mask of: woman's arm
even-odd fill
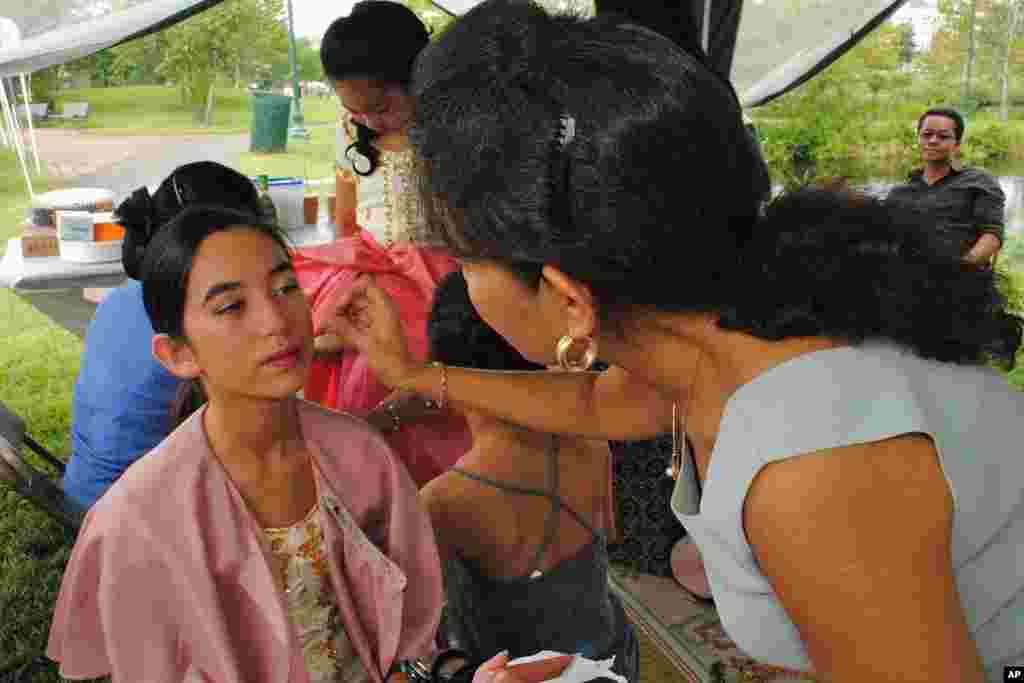
[[[981,683],[984,678],[979,657],[966,623],[952,570],[951,549],[953,502],[934,447],[927,437],[913,435],[804,455],[768,465],[755,478],[744,504],[744,527],[755,556],[798,629],[817,672],[831,683],[887,683]]]
[[[964,260],[977,265],[988,264],[997,255],[1001,248],[1002,244],[999,238],[989,232],[983,232],[968,253],[964,256]]]
[[[390,386],[447,401],[525,426],[539,432],[577,435],[589,438],[624,440],[642,439],[670,431],[673,401],[651,385],[637,379],[623,369],[614,367],[603,373],[519,372],[494,372],[424,365],[415,359],[408,350],[397,311],[387,295],[366,277],[353,285],[339,304],[337,313],[324,321],[322,331],[336,335],[348,345],[364,354],[380,380]]]
[[[672,401],[651,386],[632,377],[626,370],[614,366],[602,373],[528,372],[494,372],[427,365],[411,371],[400,384],[403,388],[440,398],[443,389],[445,399],[462,407],[487,413],[498,418],[519,424],[538,432],[579,436],[592,439],[633,440],[649,438],[671,430]]]

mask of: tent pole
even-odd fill
[[[0,118],[0,138],[2,138],[2,142],[5,147],[11,147],[11,142],[8,137],[7,125],[5,116]]]
[[[32,114],[30,107],[30,92],[25,74],[23,72],[20,76],[26,113],[30,134],[30,138],[37,174],[42,173]]]
[[[19,153],[23,154],[23,140],[17,116],[16,105],[16,100],[12,101],[7,92],[8,81],[0,77],[0,95],[3,99],[2,103],[5,108],[4,110],[10,129],[13,142]],[[16,88],[12,79],[10,83],[13,92]]]
[[[12,109],[10,101],[7,95],[5,79],[0,78],[0,106],[2,106],[6,117],[11,128],[14,144],[19,160],[29,193],[30,197],[34,199],[34,191],[32,186],[31,179],[23,148],[20,142],[16,120],[16,113]]]

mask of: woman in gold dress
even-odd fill
[[[427,352],[426,325],[436,284],[457,265],[448,255],[429,242],[417,194],[414,154],[408,138],[414,102],[408,91],[413,62],[430,37],[426,27],[412,11],[397,2],[372,0],[356,4],[350,15],[336,20],[327,30],[321,45],[321,60],[343,106],[337,133],[337,188],[336,219],[340,237],[334,244],[297,250],[296,270],[313,308],[315,323],[360,274],[368,273],[399,302],[406,337],[412,351],[424,359]],[[471,441],[463,418],[443,413],[425,400],[412,396],[381,405],[390,391],[378,381],[362,355],[342,347],[328,334],[317,338],[317,349],[321,352],[305,390],[305,397],[328,407],[369,417],[383,430],[420,486],[443,472],[467,450]]]

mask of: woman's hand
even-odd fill
[[[355,349],[366,356],[370,365],[382,383],[389,386],[398,386],[403,378],[422,365],[415,360],[408,349],[397,308],[386,293],[374,283],[371,276],[361,276],[341,299],[335,312],[323,321],[321,333],[333,335],[344,345]]]
[[[473,679],[473,683],[541,683],[558,677],[572,661],[572,656],[568,655],[553,657],[539,661],[515,665],[511,667],[507,666],[510,657],[505,653],[501,653],[486,662],[478,668]]]

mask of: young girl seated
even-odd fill
[[[593,659],[616,658],[614,670],[634,682],[638,679],[638,653],[636,637],[619,601],[608,591],[607,539],[614,522],[611,510],[611,462],[607,442],[543,434],[470,410],[464,412],[472,433],[473,446],[450,471],[431,481],[420,493],[433,521],[445,569],[447,604],[441,636],[449,645],[463,649],[479,660],[508,649],[514,658],[544,650],[578,653]],[[494,371],[544,371],[545,367],[527,361],[479,317],[469,298],[464,277],[460,270],[444,278],[437,291],[428,327],[431,357],[445,364]]]
[[[278,232],[250,215],[220,208],[190,208],[158,233],[146,250],[142,295],[153,328],[152,351],[164,367],[180,380],[199,380],[209,401],[152,451],[129,468],[87,515],[64,577],[50,633],[48,656],[60,662],[63,677],[75,679],[111,676],[114,681],[212,681],[230,683],[387,680],[396,662],[430,654],[440,614],[442,590],[438,556],[427,515],[418,503],[416,487],[383,439],[362,421],[295,398],[307,378],[313,353],[312,314],[295,277],[287,247]]]
[[[74,392],[71,433],[72,452],[63,481],[64,491],[72,501],[86,511],[132,463],[157,446],[176,426],[175,396],[190,388],[155,361],[149,346],[154,332],[143,305],[141,278],[142,255],[152,235],[189,205],[213,204],[250,212],[259,212],[259,197],[251,180],[236,171],[213,161],[189,163],[174,170],[151,196],[147,188],[137,190],[117,208],[117,217],[126,230],[123,265],[129,281],[108,294],[99,305],[89,327]]]

